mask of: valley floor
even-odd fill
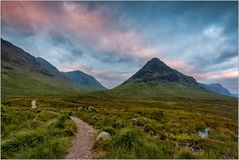
[[[227,159],[238,158],[238,122],[237,118],[238,114],[237,99],[205,100],[185,99],[175,98],[167,99],[153,98],[149,99],[139,98],[123,98],[107,97],[95,95],[87,95],[89,96],[67,97],[37,97],[36,109],[31,108],[32,97],[3,98],[1,110],[2,131],[1,154],[2,158],[64,158],[72,152],[71,148],[77,146],[71,143],[77,135],[77,129],[70,117],[73,116],[81,119],[91,125],[99,131],[105,131],[110,133],[112,137],[104,141],[94,142],[93,147],[91,152],[95,154],[93,158],[195,158],[216,158]],[[209,128],[207,137],[202,138],[199,133],[204,131]]]

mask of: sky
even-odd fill
[[[100,82],[108,88],[112,88],[122,83],[136,72],[149,60],[155,57],[159,58],[171,67],[187,75],[192,76],[199,82],[208,83],[220,83],[233,93],[237,93],[238,83],[238,18],[237,1],[225,2],[220,1],[204,2],[187,2],[173,1],[165,2],[161,1],[157,2],[66,2],[62,1],[54,2],[44,1],[46,2],[1,2],[1,37],[22,48],[29,53],[37,57],[42,57],[54,65],[61,71],[67,71],[80,70],[95,77]]]

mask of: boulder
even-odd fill
[[[96,110],[97,109],[93,106],[89,106],[88,109],[90,111],[91,111],[95,112]]]
[[[134,118],[131,120],[133,125],[137,125],[138,123],[138,118]]]
[[[96,141],[97,141],[109,139],[111,137],[110,133],[103,131],[97,136]]]
[[[36,104],[36,100],[32,100],[31,105],[32,103],[32,109],[36,109],[37,108]]]

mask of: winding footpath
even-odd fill
[[[66,159],[89,159],[93,158],[93,156],[91,152],[91,149],[94,143],[94,139],[96,134],[96,130],[91,126],[87,124],[87,123],[76,117],[71,116],[72,121],[76,124],[77,129],[77,133],[75,139],[71,142],[73,143],[72,146],[69,151],[67,157],[66,155]]]

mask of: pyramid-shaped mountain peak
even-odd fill
[[[157,63],[166,64],[159,59],[159,58],[153,58],[147,62],[150,63]]]
[[[157,84],[164,82],[176,83],[181,84],[187,86],[198,86],[198,84],[194,78],[192,77],[187,76],[171,68],[164,63],[164,62],[157,58],[154,58],[149,61],[137,72],[130,78],[125,82],[124,83],[132,82],[132,81],[140,83]]]

